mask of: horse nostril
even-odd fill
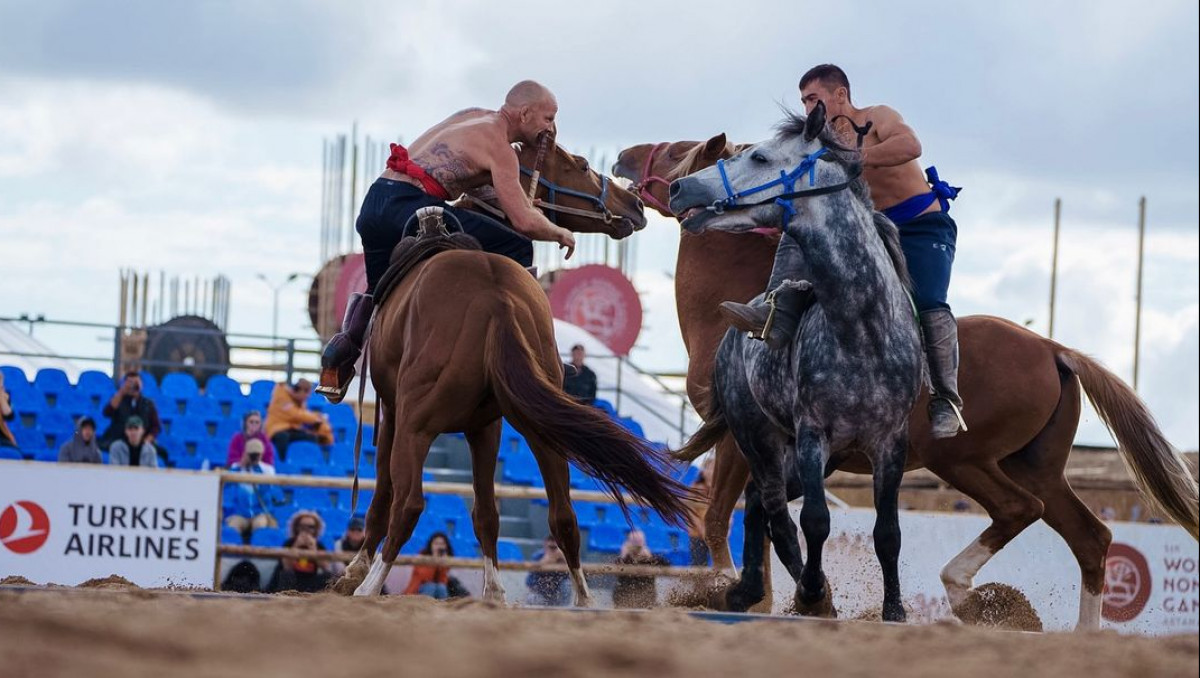
[[[635,198],[637,209],[639,212],[644,210],[645,206],[644,201],[639,198]]]
[[[673,199],[679,195],[681,187],[678,181],[671,183],[669,190],[669,196]]]

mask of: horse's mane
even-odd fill
[[[459,249],[464,250],[482,250],[481,246],[475,238],[465,233],[457,232],[445,236],[432,234],[421,237],[409,236],[402,239],[393,250],[389,260],[389,267],[376,286],[375,305],[380,305],[395,286],[407,276],[417,264],[440,252]]]
[[[873,224],[891,260],[902,285],[907,292],[911,293],[913,285],[900,243],[898,229],[894,223],[881,212],[875,210],[866,181],[861,174],[850,184],[849,189],[873,214]],[[861,153],[856,149],[845,146],[830,126],[826,125],[818,135],[818,140],[829,150],[823,158],[828,158],[840,165],[849,173],[861,171]],[[778,135],[781,140],[790,140],[804,135],[806,118],[797,113],[786,111],[786,117],[777,127]]]

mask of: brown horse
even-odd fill
[[[992,556],[1039,517],[1062,536],[1078,560],[1082,577],[1079,628],[1098,628],[1110,531],[1072,491],[1063,473],[1079,421],[1081,385],[1114,436],[1140,490],[1152,504],[1197,537],[1198,527],[1197,487],[1180,455],[1165,440],[1147,408],[1127,385],[1093,359],[1002,319],[986,316],[967,316],[959,320],[961,349],[960,382],[970,430],[950,439],[935,440],[930,436],[925,393],[912,412],[907,469],[925,467],[984,507],[993,521],[980,537],[946,565],[941,574],[952,608],[959,609],[972,590],[974,576]],[[711,382],[715,347],[727,329],[714,310],[725,299],[743,302],[762,292],[774,256],[774,243],[745,235],[728,236],[726,243],[700,243],[706,236],[683,235],[676,278],[677,301],[690,357],[688,390],[695,403]],[[651,176],[676,178],[697,171],[735,152],[721,134],[706,142],[679,142],[665,146],[642,145],[622,151],[614,172],[634,180],[636,189],[651,194],[646,203],[666,202],[666,185],[645,178]],[[746,462],[727,435],[714,439],[716,454],[712,499],[706,517],[706,540],[713,552],[715,568],[732,569],[727,540],[729,518],[748,477]],[[849,472],[871,473],[866,458],[857,454],[838,468]],[[763,593],[764,572],[752,572],[751,591],[738,591],[752,600]],[[760,560],[755,540],[766,537],[746,533],[746,563]],[[720,289],[704,289],[705,281],[719,282]],[[655,148],[661,149],[659,161],[650,157]]]
[[[430,235],[405,239],[393,255],[393,266],[409,270],[378,306],[369,342],[370,366],[381,412],[376,465],[378,487],[367,513],[365,544],[333,589],[344,594],[377,595],[400,549],[410,537],[424,506],[421,471],[434,437],[445,432],[464,432],[471,451],[475,499],[471,517],[484,559],[484,598],[503,601],[505,595],[496,569],[499,520],[493,486],[503,415],[527,438],[544,478],[549,504],[549,528],[568,560],[577,605],[589,605],[592,599],[579,566],[580,533],[569,498],[569,460],[600,480],[624,508],[623,489],[676,525],[684,521],[689,490],[661,472],[667,461],[658,451],[612,422],[602,411],[576,403],[561,391],[562,373],[548,300],[536,280],[515,261],[481,251],[461,236]],[[610,190],[596,206],[613,218],[591,218],[581,203],[579,214],[562,214],[561,225],[583,229],[612,228],[618,220],[636,227],[644,222],[639,199],[595,174],[558,148],[541,170],[548,182],[581,194],[600,196],[602,184]]]

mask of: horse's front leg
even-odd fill
[[[836,617],[836,612],[832,603],[832,593],[822,568],[823,547],[830,533],[830,515],[824,489],[824,469],[829,455],[828,442],[819,430],[809,427],[800,427],[797,432],[795,467],[802,483],[804,500],[800,515],[800,525],[805,537],[807,548],[807,560],[798,582],[795,598],[796,612],[807,615]]]

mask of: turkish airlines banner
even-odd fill
[[[38,584],[76,585],[93,578],[119,575],[142,587],[187,586],[212,587],[218,538],[219,479],[215,474],[102,466],[0,461],[0,577],[18,574]]]
[[[1114,538],[1107,557],[1101,626],[1123,632],[1156,635],[1197,632],[1200,607],[1200,546],[1179,526],[1126,523],[1108,523]],[[975,587],[990,582],[1004,583],[1019,589],[1029,600],[1047,630],[1073,630],[1078,620],[1081,582],[1078,564],[1065,542],[1041,520],[1025,530],[985,565],[975,578]],[[940,578],[941,569],[991,523],[985,516],[901,511],[902,547],[900,557],[901,592],[912,623],[953,617]],[[831,509],[831,533],[825,549],[824,568],[834,592],[834,602],[840,618],[853,618],[871,611],[878,612],[882,603],[882,578],[873,543],[874,511],[864,509]],[[777,557],[772,554],[772,580],[775,611],[782,611],[796,588]],[[799,525],[799,508],[792,507],[793,520]]]

